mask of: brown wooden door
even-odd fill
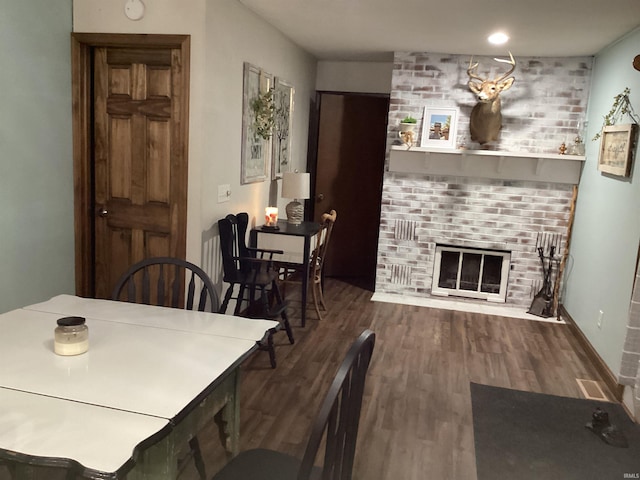
[[[315,168],[314,205],[314,220],[318,222],[322,213],[334,209],[338,212],[325,269],[325,275],[342,278],[372,290],[375,283],[375,276],[383,174],[384,166],[389,98],[385,96],[329,93],[319,93],[319,107],[317,161]]]
[[[170,256],[184,258],[185,250],[187,180],[187,167],[185,159],[174,154],[176,145],[184,140],[177,137],[176,123],[180,120],[179,103],[173,100],[183,93],[179,82],[181,63],[176,51],[170,48],[113,48],[95,48],[94,65],[94,142],[95,258],[95,297],[108,298],[118,278],[133,263],[150,256]]]

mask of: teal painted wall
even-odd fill
[[[564,303],[567,310],[614,374],[619,373],[640,239],[640,167],[636,159],[630,178],[626,179],[601,174],[597,169],[600,140],[592,141],[593,136],[601,129],[604,117],[611,109],[615,96],[629,86],[631,93],[631,100],[635,111],[640,113],[640,73],[632,68],[632,59],[640,53],[640,29],[636,29],[597,55],[595,59],[588,111],[588,130],[586,136],[586,161],[580,182],[571,249],[571,267]],[[596,326],[600,309],[604,313],[601,327]],[[618,123],[630,123],[629,117]]]
[[[45,299],[56,294],[74,292],[73,182],[72,149],[70,47],[70,33],[72,29],[72,0],[0,0],[0,64],[2,68],[0,79],[1,104],[0,119],[0,312]]]

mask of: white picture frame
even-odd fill
[[[277,76],[274,80],[275,122],[272,140],[272,157],[271,180],[282,178],[282,173],[291,169],[291,157],[292,139],[294,96],[295,90],[293,86]]]
[[[242,126],[241,171],[240,185],[265,181],[267,177],[267,167],[270,161],[271,153],[271,139],[263,139],[255,132],[255,115],[251,105],[254,99],[272,88],[273,76],[254,65],[246,62],[243,65],[243,103]]]
[[[420,146],[424,147],[444,149],[456,149],[456,139],[457,123],[459,108],[438,108],[427,106],[424,111],[421,140]]]

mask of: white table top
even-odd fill
[[[104,472],[116,472],[130,456],[141,440],[151,436],[168,426],[169,421],[165,419],[115,410],[2,388],[0,388],[0,447],[6,450],[35,456],[46,457],[69,458],[71,453],[74,460],[87,467]]]
[[[115,472],[131,457],[135,446],[171,423],[191,403],[252,351],[267,329],[275,327],[279,322],[264,320],[253,320],[223,315],[60,295],[46,302],[0,314],[0,448],[30,455],[71,458],[92,469],[108,472]],[[77,356],[58,356],[52,349],[57,318],[70,315],[84,316],[89,330],[89,351]]]
[[[116,302],[108,300],[89,299],[70,295],[59,295],[47,301],[25,307],[23,309],[68,315],[82,316],[86,318],[170,329],[258,341],[262,339],[266,331],[277,326],[278,322],[270,320],[253,319],[207,312],[199,312],[138,304],[125,302]]]
[[[89,352],[75,356],[59,356],[53,352],[53,332],[60,314],[19,309],[0,315],[0,330],[2,334],[0,353],[0,386],[39,394],[171,419],[238,360],[255,347],[255,341],[86,318],[86,324],[89,329]]]

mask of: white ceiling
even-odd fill
[[[591,56],[640,25],[640,0],[333,0],[239,0],[247,7],[274,26],[301,47],[321,60],[378,61],[391,61],[393,51],[414,51],[457,54],[500,55],[509,50],[516,56]],[[506,46],[495,47],[488,44],[485,38],[495,30],[502,30],[512,38]]]

